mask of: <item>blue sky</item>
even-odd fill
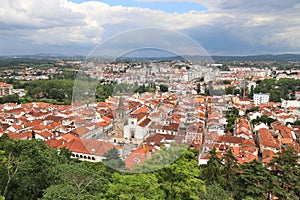
[[[45,53],[87,55],[98,45],[107,39],[121,32],[148,27],[155,27],[182,33],[189,37],[200,45],[211,55],[242,55],[265,54],[300,53],[300,0],[194,0],[100,0],[94,1],[72,0],[0,0],[0,55],[19,55]],[[173,43],[177,44],[179,40],[173,37],[168,40],[159,42]],[[138,34],[131,42],[143,42]],[[122,48],[125,43],[119,42],[115,47]],[[153,42],[159,43],[150,35]]]
[[[107,3],[111,6],[117,6],[121,5],[127,7],[136,7],[147,8],[155,10],[161,10],[167,12],[173,12],[182,13],[187,12],[193,10],[199,11],[203,11],[207,9],[202,5],[198,3],[190,2],[144,2],[132,0],[99,0],[99,2]],[[80,3],[85,2],[88,0],[72,0],[73,2]]]

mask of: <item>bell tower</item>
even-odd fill
[[[119,97],[118,105],[116,110],[115,121],[114,129],[116,137],[117,138],[124,138],[124,129],[125,119],[125,110],[124,101],[122,97]]]

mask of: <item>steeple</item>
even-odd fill
[[[125,116],[125,112],[124,99],[121,97],[119,97],[118,104],[116,111],[115,120],[114,133],[115,131],[116,138],[124,138],[124,130]]]

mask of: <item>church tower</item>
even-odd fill
[[[119,101],[118,106],[116,110],[115,121],[114,129],[116,137],[117,138],[124,138],[124,131],[125,117],[125,107],[123,102],[123,98],[121,97],[119,97]]]

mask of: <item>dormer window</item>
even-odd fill
[[[133,161],[136,163],[140,163],[140,160],[138,158],[134,158]]]

